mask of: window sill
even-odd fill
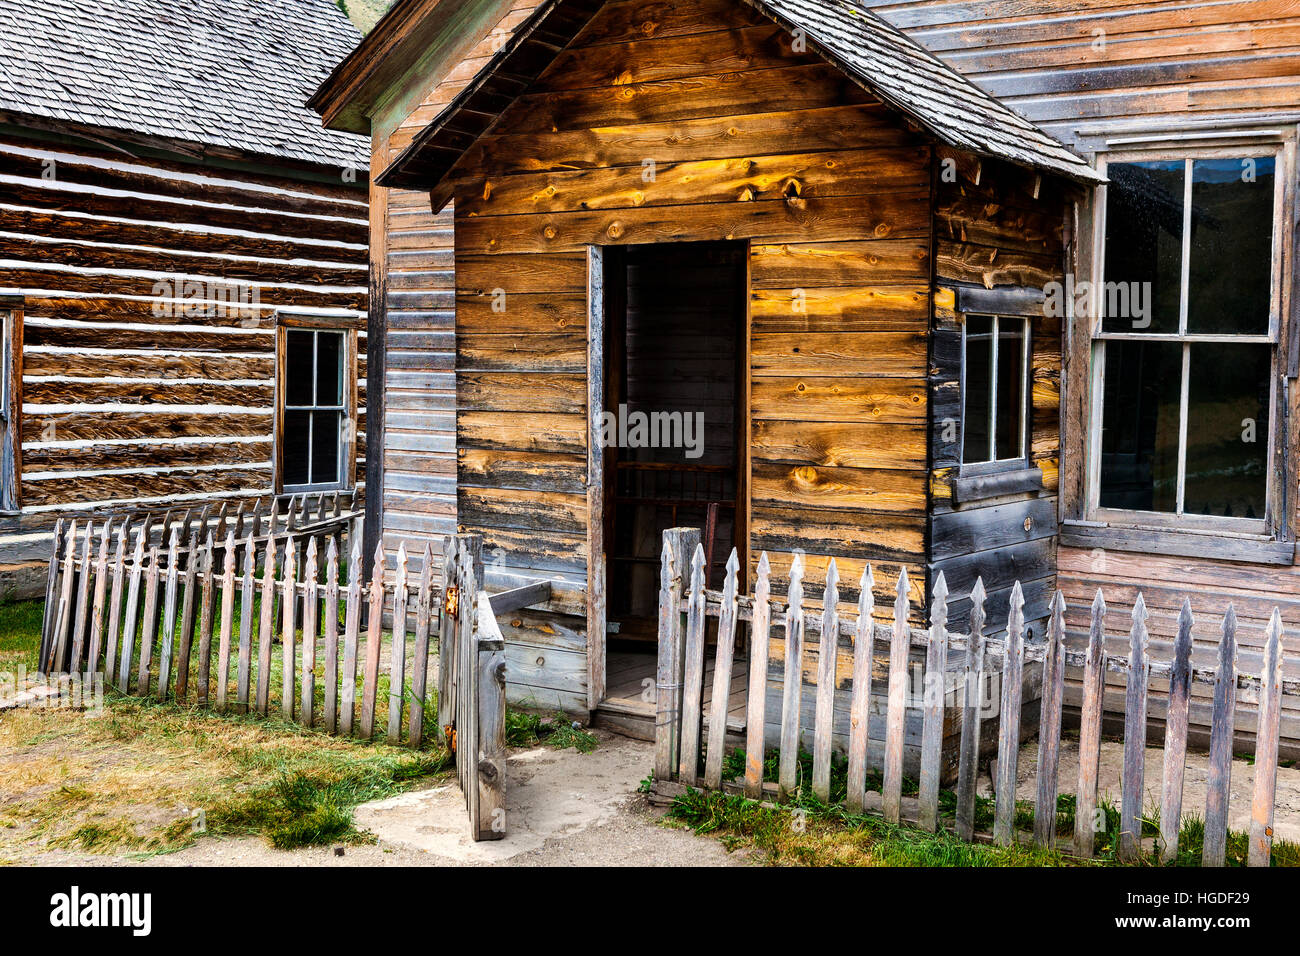
[[[954,481],[953,492],[954,502],[960,505],[971,502],[1009,495],[1040,491],[1043,487],[1043,478],[1041,469],[1034,467],[1001,472],[960,476]]]
[[[1174,530],[1119,526],[1067,520],[1060,525],[1059,542],[1061,546],[1070,547],[1147,553],[1161,555],[1268,565],[1295,565],[1296,544],[1262,536],[1217,534],[1211,531]]]

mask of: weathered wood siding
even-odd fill
[[[1292,0],[1219,0],[1211,2],[1133,4],[1125,0],[999,0],[981,4],[958,0],[862,0],[867,5],[998,98],[1068,144],[1089,152],[1110,137],[1130,132],[1235,122],[1296,120],[1300,101],[1300,10]]]
[[[199,162],[155,150],[121,149],[6,127],[0,133],[0,290],[25,295],[21,455],[22,513],[0,519],[0,560],[7,568],[6,583],[16,581],[17,565],[48,558],[48,532],[56,516],[123,503],[171,503],[266,492],[271,489],[275,359],[275,313],[277,309],[356,316],[366,312],[366,202],[364,169],[348,184],[335,171],[291,168],[289,164]],[[234,310],[204,315],[185,310],[211,294],[180,289],[179,282],[246,283],[256,287],[257,304],[250,317]],[[364,431],[364,363],[359,374],[362,427]],[[167,307],[167,284],[178,293]]]
[[[962,403],[962,343],[964,315],[955,311],[958,286],[992,290],[1038,288],[1064,277],[1063,233],[1068,205],[1060,183],[990,159],[976,162],[942,150],[936,172],[935,237],[935,324],[930,357],[932,498],[929,514],[930,574],[944,573],[950,591],[949,626],[958,632],[968,626],[970,589],[981,576],[986,589],[989,627],[1004,618],[1012,585],[1019,579],[1025,592],[1025,619],[1031,633],[1039,637],[1055,584],[1058,468],[1060,446],[1061,320],[1038,316],[1031,318],[1029,464],[1042,470],[1042,489],[965,501],[954,499],[954,483],[960,474]]]
[[[1164,132],[1275,128],[1300,121],[1300,7],[1288,0],[1131,4],[1123,0],[1008,0],[991,3],[864,0],[871,7],[1000,99],[1087,155],[1106,150],[1108,140]],[[1294,671],[1299,650],[1285,636],[1300,626],[1295,567],[1242,563],[1207,557],[1170,557],[1089,545],[1068,546],[1068,534],[1058,552],[1059,581],[1071,608],[1067,614],[1071,642],[1080,647],[1086,636],[1083,616],[1099,586],[1109,604],[1108,630],[1122,646],[1137,586],[1146,592],[1155,657],[1167,658],[1181,595],[1190,594],[1195,614],[1196,660],[1211,664],[1224,608],[1232,600],[1241,621],[1242,670],[1258,673],[1264,626],[1274,604],[1280,607],[1284,624],[1284,671]],[[1061,484],[1062,512],[1066,518],[1082,517],[1084,422],[1088,399],[1088,330],[1076,328],[1074,354],[1066,357]],[[1208,733],[1209,699],[1193,685],[1189,740],[1204,742]],[[1283,697],[1283,750],[1293,757],[1300,752],[1300,732],[1292,699]],[[1239,697],[1236,743],[1248,750],[1255,726],[1254,701]],[[1149,715],[1155,735],[1162,733],[1166,691],[1158,684],[1152,687]],[[1114,724],[1123,712],[1123,686],[1107,684],[1106,719]],[[1067,715],[1078,712],[1080,674],[1067,673]],[[1291,388],[1290,448],[1296,444],[1296,389]],[[1079,224],[1086,229],[1092,209],[1085,202],[1079,210]],[[1283,290],[1292,287],[1291,265]]]
[[[509,564],[586,575],[586,245],[730,239],[751,241],[750,561],[769,550],[775,577],[785,577],[794,549],[806,550],[813,568],[840,558],[843,599],[852,600],[865,561],[877,563],[878,603],[889,606],[900,565],[908,565],[917,619],[925,589],[924,541],[927,477],[925,364],[929,323],[930,148],[878,103],[815,57],[791,51],[783,32],[733,0],[699,0],[685,4],[614,2],[604,7],[527,95],[511,106],[494,133],[470,148],[456,192],[459,521],[505,551]],[[505,291],[505,311],[492,311],[494,289]]]

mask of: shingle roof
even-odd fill
[[[856,82],[916,122],[940,141],[964,150],[1088,182],[1105,180],[1081,157],[988,94],[855,0],[742,0],[792,32],[799,31],[813,50]],[[478,75],[384,171],[377,171],[380,185],[419,188],[436,186],[474,139],[491,128],[506,104],[543,71],[553,55],[600,6],[592,0],[552,0],[544,1]]]
[[[365,168],[368,159],[365,139],[325,129],[304,103],[335,63],[350,51],[361,36],[332,0],[65,0],[0,0],[0,111],[184,140],[206,145],[326,165]]]

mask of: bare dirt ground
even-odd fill
[[[737,866],[753,862],[744,853],[728,853],[716,840],[660,825],[661,816],[636,791],[652,764],[651,744],[597,731],[599,746],[591,754],[538,748],[512,752],[507,763],[507,837],[502,841],[475,843],[469,839],[463,798],[454,779],[357,808],[356,825],[377,837],[374,845],[347,846],[340,857],[332,846],[285,851],[275,850],[260,838],[205,838],[187,849],[142,860],[126,855],[99,855],[49,849],[22,859],[23,864],[85,866],[140,865],[165,866],[463,866],[486,865],[529,866]]]

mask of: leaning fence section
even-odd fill
[[[1105,673],[1124,674],[1126,691],[1120,815],[1116,854],[1129,861],[1145,854],[1142,840],[1145,763],[1148,689],[1154,677],[1170,683],[1155,851],[1163,863],[1177,858],[1183,805],[1189,702],[1193,681],[1214,685],[1202,865],[1225,864],[1235,699],[1239,688],[1259,693],[1248,859],[1250,866],[1269,866],[1272,847],[1282,692],[1300,692],[1300,683],[1281,679],[1281,616],[1275,608],[1268,626],[1261,674],[1239,674],[1236,662],[1236,615],[1230,605],[1222,621],[1216,668],[1192,668],[1192,611],[1184,600],[1171,660],[1152,660],[1143,598],[1139,593],[1129,623],[1129,654],[1107,655],[1104,644],[1107,608],[1100,590],[1093,603],[1087,648],[1078,652],[1064,646],[1064,598],[1054,595],[1045,642],[1026,644],[1022,585],[1014,583],[1002,637],[986,637],[985,592],[979,580],[972,591],[970,635],[948,633],[947,587],[941,572],[933,584],[929,628],[910,627],[907,573],[902,569],[890,623],[874,621],[873,570],[863,571],[855,615],[840,613],[837,563],[828,563],[821,609],[805,608],[802,559],[794,557],[784,601],[773,601],[769,561],[761,555],[752,597],[738,593],[739,559],[733,550],[721,592],[705,589],[706,556],[697,529],[670,529],[664,536],[659,610],[655,779],[662,792],[672,794],[682,785],[742,792],[749,798],[787,800],[802,786],[828,801],[837,719],[836,689],[848,683],[847,807],[858,812],[866,806],[873,665],[878,654],[886,659],[884,741],[875,751],[880,770],[879,809],[890,823],[903,821],[904,750],[909,739],[919,746],[917,801],[907,820],[931,832],[940,826],[940,789],[945,767],[956,764],[953,831],[965,841],[988,837],[976,832],[976,783],[982,716],[992,711],[998,718],[991,839],[1004,846],[1019,840],[1016,803],[1023,697],[1030,668],[1042,671],[1031,841],[1090,858],[1095,849]],[[740,621],[748,621],[748,672],[743,775],[724,780],[731,675]],[[1059,779],[1065,666],[1083,669],[1077,780]],[[776,782],[764,781],[769,739],[768,678],[780,684]],[[1058,791],[1075,791],[1074,831],[1069,845],[1057,836]],[[717,620],[711,706],[703,705],[710,618]],[[799,749],[811,734],[811,780],[800,778]],[[852,676],[842,681],[835,664],[842,645],[852,654]],[[994,673],[1000,690],[994,702],[982,699]],[[769,643],[783,642],[783,659],[769,661]],[[814,680],[806,680],[805,653],[817,659]],[[804,715],[804,693],[815,697],[810,727]],[[960,736],[945,733],[954,708],[959,718]],[[912,693],[918,668],[922,693]]]

